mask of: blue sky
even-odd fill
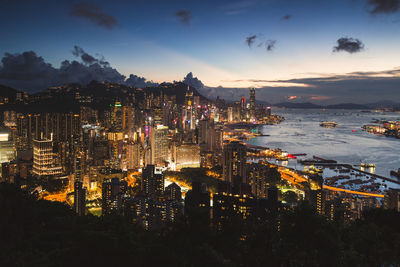
[[[252,82],[247,80],[287,80],[319,76],[328,74],[335,75],[356,72],[373,72],[391,70],[399,67],[400,53],[400,14],[397,10],[372,14],[368,11],[375,6],[367,4],[369,0],[333,1],[314,0],[296,1],[289,0],[189,1],[56,1],[0,0],[0,54],[32,51],[57,68],[64,59],[72,60],[76,59],[71,52],[75,44],[91,55],[102,54],[112,67],[127,76],[132,73],[157,82],[179,80],[191,71],[209,87],[221,86],[230,88],[255,86],[259,87],[278,86],[269,82]],[[111,29],[98,25],[86,17],[70,16],[72,7],[84,3],[89,3],[101,9],[106,14],[118,21]],[[343,37],[356,38],[364,44],[364,48],[354,54],[344,51],[332,52],[337,40]],[[191,13],[189,24],[182,23],[176,14],[180,9]],[[270,40],[275,40],[275,47],[270,51],[265,50],[264,43]],[[256,35],[254,44],[250,47],[245,43],[246,37]],[[288,14],[291,19],[282,19]]]

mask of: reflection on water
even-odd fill
[[[362,163],[373,163],[377,167],[373,169],[366,168],[366,171],[390,177],[390,170],[397,170],[400,166],[400,139],[391,138],[384,136],[379,136],[365,132],[360,128],[365,124],[370,124],[374,119],[389,120],[400,120],[400,113],[388,113],[364,112],[349,110],[329,110],[275,109],[274,113],[285,117],[285,121],[278,125],[265,125],[261,130],[263,134],[267,134],[270,136],[261,136],[251,139],[249,143],[256,145],[272,148],[280,148],[292,154],[306,153],[308,159],[315,155],[327,159],[331,159],[336,160],[341,163],[347,163],[355,165],[359,165]],[[338,127],[334,128],[325,128],[320,126],[321,121],[334,121],[338,123]],[[288,165],[294,167],[296,160],[290,160]],[[282,165],[282,161],[277,164]]]

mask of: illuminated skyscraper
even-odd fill
[[[237,141],[234,141],[224,146],[223,157],[223,175],[226,182],[233,183],[233,176],[240,176],[242,179],[242,183],[246,183],[246,159],[247,161],[246,152],[246,146],[241,143]]]
[[[164,176],[162,172],[157,169],[154,165],[148,165],[143,169],[142,176],[142,192],[146,195],[152,198],[157,199],[163,196],[164,194]]]
[[[249,100],[250,106],[250,118],[251,122],[254,122],[255,120],[255,88],[251,88],[250,91],[250,96]]]
[[[53,151],[53,144],[52,140],[34,140],[33,145],[33,168],[32,173],[38,176],[58,175],[62,173],[62,167],[57,164],[55,158],[55,154]]]
[[[168,136],[169,130],[167,126],[159,125],[151,129],[151,163],[155,165],[164,165],[166,161],[169,161],[169,157]]]
[[[15,157],[15,147],[14,143],[10,138],[10,132],[6,129],[0,129],[0,164],[3,163],[12,161]]]

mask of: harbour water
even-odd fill
[[[254,138],[249,141],[250,144],[271,148],[279,148],[291,154],[299,154],[304,153],[308,154],[300,159],[311,158],[315,155],[322,158],[335,160],[339,163],[346,163],[354,165],[362,163],[373,163],[377,167],[372,172],[386,177],[390,177],[390,171],[400,169],[400,139],[377,135],[363,131],[361,127],[366,124],[370,124],[374,119],[387,120],[400,120],[400,113],[376,112],[363,112],[359,110],[337,110],[305,109],[275,109],[273,113],[285,117],[285,121],[277,125],[266,125],[261,128],[262,134],[267,136],[259,136]],[[335,121],[339,125],[335,128],[325,128],[320,126],[321,121]],[[303,169],[302,165],[298,163],[296,158],[282,164],[298,169]],[[389,187],[400,187],[400,186],[389,182]]]

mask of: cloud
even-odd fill
[[[337,47],[336,45],[333,49],[333,52],[337,52],[344,51],[350,53],[356,53],[362,51],[364,48],[364,44],[358,39],[351,38],[345,37],[343,37],[337,40]]]
[[[158,85],[158,84],[151,81],[147,81],[146,78],[137,76],[138,75],[131,74],[127,80],[125,82],[127,85],[138,88],[153,87]]]
[[[283,20],[290,20],[292,17],[292,15],[288,14],[284,16],[280,19]]]
[[[258,44],[257,47],[265,47],[266,51],[270,52],[271,51],[275,48],[276,40],[269,40],[263,41],[264,38],[262,36],[256,35],[251,35],[247,37],[246,36],[245,43],[249,46],[247,47],[251,48],[257,40],[261,39]]]
[[[265,43],[266,50],[268,51],[272,51],[275,47],[275,45],[277,41],[275,40],[267,40]]]
[[[114,28],[118,23],[115,17],[112,16],[104,12],[102,8],[96,5],[89,3],[77,3],[72,6],[70,12],[71,16],[83,18],[88,20],[103,28],[110,29]]]
[[[394,13],[398,11],[400,6],[400,0],[368,0],[367,5],[372,9],[368,9],[371,14],[385,13]]]
[[[180,22],[184,25],[190,25],[190,23],[192,19],[192,15],[191,11],[181,9],[183,10],[178,10],[175,14],[175,15]]]
[[[87,53],[81,48],[75,45],[73,50],[72,53],[75,56],[80,58],[85,64],[90,65],[96,63],[103,66],[108,66],[109,64],[104,58],[102,55],[97,55],[101,57],[100,58],[96,58],[93,56]]]
[[[245,41],[249,47],[253,47],[252,46],[254,43],[257,37],[257,35],[253,35],[246,37],[246,40]]]
[[[204,85],[198,78],[193,76],[192,72],[189,72],[185,77],[182,82],[185,83],[185,84],[195,88],[198,90],[201,90],[204,86]]]
[[[0,70],[0,83],[14,88],[32,92],[44,89],[53,86],[57,86],[72,83],[77,83],[85,85],[94,80],[101,82],[108,81],[108,82],[125,84],[136,87],[144,87],[157,85],[157,84],[132,74],[125,80],[126,77],[113,68],[105,61],[103,57],[97,58],[86,53],[82,48],[75,46],[73,52],[74,55],[80,58],[81,62],[64,60],[59,68],[54,67],[32,51],[24,52],[20,54],[14,54],[6,53],[1,61]]]

